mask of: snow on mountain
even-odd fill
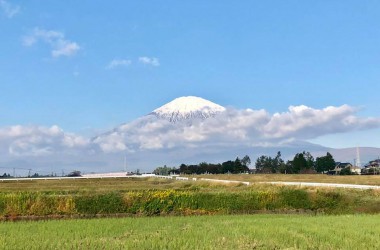
[[[154,110],[151,114],[152,114],[159,118],[168,120],[174,123],[180,121],[196,118],[201,119],[205,119],[211,117],[213,117],[219,113],[226,110],[224,107],[199,97],[192,96],[183,97],[177,98],[170,102]]]

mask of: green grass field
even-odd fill
[[[380,244],[380,214],[372,215],[380,212],[380,192],[376,190],[358,190],[323,188],[304,188],[267,185],[257,183],[264,181],[301,181],[369,184],[378,184],[379,178],[375,176],[344,176],[300,175],[207,175],[206,178],[213,178],[249,181],[254,184],[248,186],[237,184],[221,184],[208,182],[178,181],[152,178],[144,179],[127,179],[123,178],[107,179],[41,180],[10,182],[0,182],[0,218],[7,220],[24,220],[13,222],[0,222],[0,249],[377,249]],[[133,217],[92,219],[73,219],[79,217],[116,216],[132,216]],[[30,219],[51,217],[73,218],[72,219],[28,221]],[[193,215],[206,214],[208,216],[170,216],[173,215]]]
[[[380,242],[380,215],[311,216],[303,215],[220,215],[216,216],[161,217],[123,218],[99,219],[66,220],[6,222],[0,223],[0,249],[7,249],[378,249]]]

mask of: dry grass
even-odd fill
[[[371,185],[380,185],[380,175],[367,175],[335,176],[333,175],[317,174],[262,174],[223,174],[219,175],[200,175],[195,177],[202,178],[218,179],[227,180],[233,180],[253,182],[270,182],[274,181],[295,182],[307,182],[330,183],[352,184]]]
[[[107,178],[103,179],[85,179],[41,180],[37,179],[30,181],[8,181],[0,182],[0,189],[2,192],[33,191],[52,191],[95,192],[105,192],[117,190],[134,190],[157,189],[167,189],[180,187],[182,183],[179,183],[174,180],[151,178],[148,179],[144,178]]]
[[[46,180],[20,181],[8,181],[0,182],[0,191],[5,192],[30,191],[59,191],[76,192],[80,191],[87,192],[100,192],[117,191],[136,190],[157,189],[161,190],[170,189],[181,189],[196,188],[204,190],[209,189],[244,189],[245,187],[238,184],[233,184],[213,183],[202,181],[192,182],[194,181],[177,181],[168,179],[148,178],[113,178],[109,179],[84,179]],[[263,182],[281,181],[304,182],[334,183],[351,184],[376,185],[380,185],[380,175],[373,176],[369,175],[357,176],[335,176],[318,174],[310,175],[305,175],[301,174],[297,175],[271,174],[226,174],[222,175],[198,175],[190,177],[229,180],[246,181],[254,183]]]

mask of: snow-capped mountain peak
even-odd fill
[[[166,119],[172,122],[175,122],[195,118],[199,118],[203,119],[213,117],[219,113],[225,111],[225,108],[219,105],[212,102],[199,97],[191,96],[181,97],[177,98],[170,102],[154,110],[152,114],[159,118]]]

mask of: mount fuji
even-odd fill
[[[15,126],[0,130],[0,168],[28,168],[51,172],[53,166],[60,169],[87,171],[118,171],[124,168],[124,159],[126,159],[129,171],[139,169],[143,171],[151,171],[159,165],[178,166],[183,163],[188,164],[196,164],[203,162],[218,163],[247,155],[254,161],[261,155],[274,156],[280,150],[284,160],[292,159],[297,152],[308,151],[315,157],[331,153],[337,161],[352,161],[356,156],[356,148],[334,149],[311,143],[310,140],[325,135],[370,129],[380,127],[380,118],[365,118],[357,116],[358,109],[348,105],[334,106],[317,109],[303,105],[290,107],[283,112],[271,114],[265,110],[243,109],[222,106],[199,97],[187,96],[178,98],[136,119],[120,125],[109,131],[91,138],[64,132],[59,126],[45,127]],[[380,155],[380,148],[361,148],[360,149],[360,158],[363,163],[376,158]]]
[[[0,168],[28,168],[52,171],[51,166],[62,169],[88,171],[111,171],[124,169],[124,161],[126,157],[129,171],[138,169],[148,171],[163,165],[178,166],[182,163],[189,164],[197,164],[204,161],[212,163],[221,162],[249,155],[253,161],[262,155],[274,155],[280,150],[284,160],[292,159],[297,152],[308,151],[315,157],[331,152],[337,161],[352,161],[356,156],[356,148],[334,149],[309,142],[313,139],[325,135],[380,128],[380,118],[368,117],[364,118],[357,115],[358,109],[349,105],[333,106],[317,109],[303,105],[290,107],[283,112],[271,114],[263,109],[240,109],[225,107],[199,97],[187,96],[178,98],[138,118],[92,138],[88,138],[64,131],[57,126],[48,127],[38,126],[16,126],[0,129]],[[380,155],[380,148],[361,148],[360,157],[363,163],[376,158]]]
[[[320,110],[313,109],[305,106],[291,106],[288,112],[270,115],[264,110],[254,110],[250,109],[240,110],[225,107],[202,98],[193,96],[186,96],[177,98],[145,115],[128,123],[123,124],[108,132],[93,138],[92,142],[100,147],[101,151],[110,154],[125,154],[133,165],[143,168],[151,168],[158,164],[168,164],[177,165],[183,163],[198,163],[202,161],[217,162],[246,155],[250,155],[253,159],[261,155],[273,155],[280,151],[285,159],[290,159],[297,153],[304,151],[309,151],[315,156],[325,155],[327,151],[334,151],[337,160],[343,160],[341,151],[308,142],[307,138],[312,138],[321,134],[328,133],[336,127],[342,132],[342,126],[347,126],[344,115],[348,116],[352,122],[352,109],[346,105],[338,107],[330,107]]]
[[[130,162],[134,165],[143,168],[152,164],[166,164],[197,163],[201,161],[216,162],[240,156],[256,154],[276,154],[280,149],[285,157],[301,150],[325,152],[326,148],[322,146],[298,140],[281,141],[269,139],[264,142],[258,127],[262,126],[263,121],[268,123],[267,114],[263,111],[245,110],[241,111],[231,110],[203,98],[191,96],[177,98],[170,102],[137,119],[119,126],[108,132],[93,138],[92,142],[100,147],[102,151],[113,155],[126,154]]]
[[[175,122],[194,119],[204,119],[216,116],[217,114],[222,112],[226,110],[225,108],[219,105],[212,102],[199,97],[192,96],[183,97],[177,98],[170,102],[154,110],[151,114],[156,116],[157,118],[169,120],[171,122]]]
[[[116,152],[122,150],[134,153],[141,150],[156,150],[164,148],[172,148],[184,146],[188,142],[196,143],[198,141],[202,141],[202,131],[198,128],[200,124],[204,124],[212,120],[215,122],[218,117],[225,113],[227,109],[217,104],[199,97],[191,96],[177,98],[170,102],[154,110],[148,114],[130,122],[121,125],[108,132],[107,132],[92,139],[93,142],[101,147],[102,151],[109,152]]]

